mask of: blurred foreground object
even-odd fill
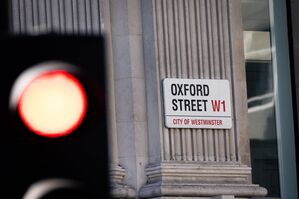
[[[2,137],[0,141],[1,169],[1,178],[5,185],[0,194],[0,198],[24,198],[32,185],[44,180],[61,179],[77,183],[81,186],[67,187],[57,187],[42,198],[109,198],[108,176],[106,119],[105,90],[104,44],[103,38],[94,36],[90,37],[47,35],[39,36],[25,36],[1,38],[1,66],[4,75],[0,82],[4,87],[1,104],[1,113],[5,114],[1,121],[2,131]],[[25,199],[36,199],[31,197]]]

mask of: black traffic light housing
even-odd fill
[[[2,73],[1,84],[2,88],[1,101],[1,113],[5,115],[1,121],[1,128],[0,149],[1,165],[0,176],[4,185],[1,189],[0,194],[0,198],[23,198],[33,184],[37,184],[42,181],[50,181],[54,179],[63,180],[77,184],[73,187],[63,186],[57,188],[49,194],[55,195],[53,197],[59,198],[59,194],[74,194],[78,198],[109,198],[108,163],[106,120],[105,91],[105,69],[104,42],[102,36],[64,36],[52,35],[28,36],[13,36],[0,38],[1,66]],[[82,84],[87,96],[87,107],[86,114],[82,122],[74,132],[66,136],[51,139],[39,136],[33,133],[25,126],[16,110],[9,109],[11,90],[14,83],[18,77],[24,71],[33,66],[46,62],[67,63],[78,69],[77,72],[70,71]],[[45,195],[44,198],[52,198]]]

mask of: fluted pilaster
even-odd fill
[[[233,92],[234,88],[232,73],[231,40],[228,8],[228,0],[175,0],[171,1],[167,0],[154,0],[153,3],[154,26],[156,43],[158,82],[167,77],[176,78],[217,79],[228,79],[231,83]],[[168,129],[163,127],[163,148],[162,157],[163,161],[192,161],[227,162],[239,162],[237,139],[237,135],[234,127],[230,130],[179,129]],[[235,118],[235,114],[234,100],[232,100],[233,104],[233,118]],[[158,91],[162,93],[160,86]]]
[[[230,193],[236,196],[257,196],[266,194],[266,190],[256,185],[251,185],[251,170],[249,166],[249,142],[246,130],[247,126],[246,84],[244,67],[241,10],[241,2],[232,0],[153,0],[149,1],[143,1],[144,20],[151,21],[153,31],[144,32],[144,40],[152,40],[153,43],[145,42],[145,65],[147,73],[148,110],[150,110],[148,126],[156,125],[156,128],[149,128],[150,163],[146,170],[149,183],[140,190],[140,196],[144,198],[152,198],[174,197],[178,195],[186,197],[213,196]],[[164,122],[162,79],[166,78],[203,79],[227,79],[230,83],[232,115],[233,125],[231,129],[190,129],[166,128]],[[154,147],[156,142],[160,142],[160,147]],[[237,187],[242,186],[242,191]],[[155,87],[155,92],[151,90]],[[157,102],[152,103],[153,99]]]

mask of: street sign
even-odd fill
[[[229,129],[232,127],[231,108],[229,80],[201,79],[179,79],[167,78],[163,80],[164,107],[165,121],[166,128],[195,128],[218,129]]]

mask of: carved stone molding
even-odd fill
[[[184,183],[193,184],[204,183],[208,184],[213,183],[218,183],[241,184],[247,184],[250,182],[251,168],[247,166],[238,164],[222,163],[217,164],[213,163],[212,164],[204,163],[163,163],[157,166],[147,167],[146,171],[148,179],[148,183],[156,183],[162,181],[166,183],[173,183],[171,182],[180,183]]]
[[[124,180],[126,173],[125,174],[125,169],[118,165],[111,165],[109,173],[110,179],[110,189],[111,197],[114,198],[135,198],[136,194],[136,191],[130,187],[126,185],[125,184]]]
[[[150,167],[146,169],[148,177],[148,184],[146,185],[140,190],[139,195],[142,198],[151,198],[168,196],[177,197],[177,196],[184,197],[197,197],[201,196],[210,197],[220,195],[233,195],[237,197],[243,197],[264,196],[267,194],[267,190],[257,185],[250,183],[251,168],[244,165],[224,164],[199,164],[191,163],[193,164],[175,163],[161,163],[163,164]]]

